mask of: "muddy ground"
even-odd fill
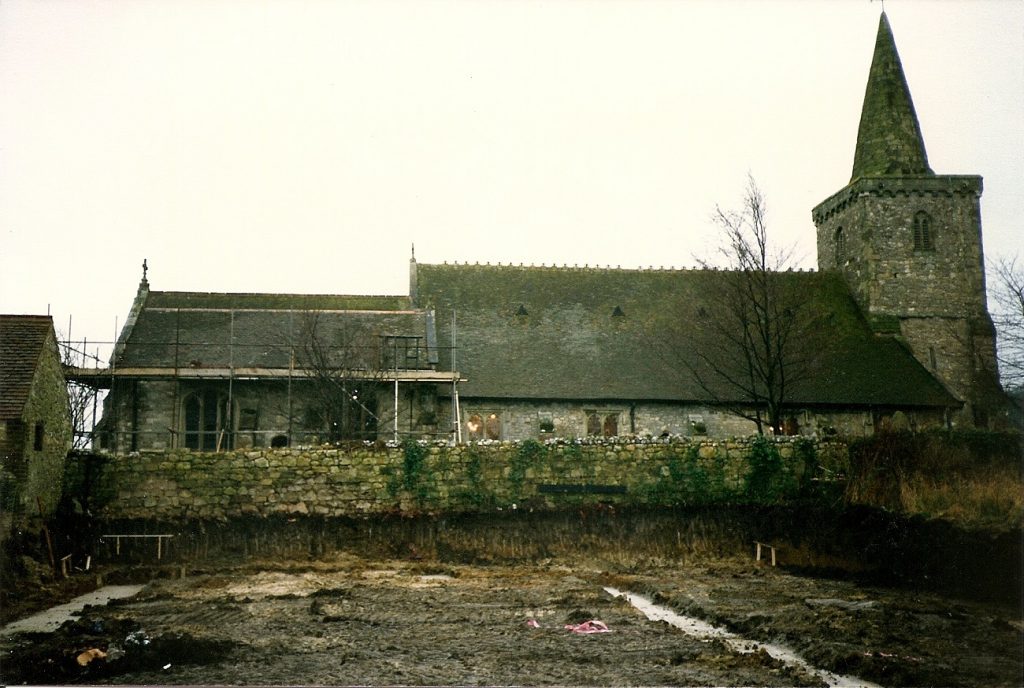
[[[794,649],[815,667],[889,686],[1021,686],[1024,682],[1021,609],[833,579],[805,577],[738,556],[688,563],[653,559],[629,561],[594,558],[554,558],[531,563],[455,564],[407,557],[378,558],[338,552],[309,561],[254,560],[188,569],[186,578],[154,580],[133,598],[90,609],[55,633],[0,637],[4,683],[175,684],[487,685],[699,685],[824,686],[821,677],[760,652],[738,652],[721,641],[697,639],[661,622],[650,621],[625,601],[608,595],[605,585],[646,595],[665,607],[714,623],[746,638],[778,643]],[[612,632],[584,635],[571,632],[564,626],[594,619],[604,622]],[[75,658],[93,648],[106,654],[81,666]]]

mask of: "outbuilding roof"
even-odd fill
[[[29,396],[33,379],[49,335],[54,332],[51,316],[25,315],[0,315],[0,420],[20,419]]]

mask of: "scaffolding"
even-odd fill
[[[351,404],[372,416],[373,437],[347,437],[335,439],[379,439],[384,432],[396,443],[403,434],[461,441],[458,384],[464,381],[455,369],[454,331],[451,347],[441,347],[424,337],[395,332],[377,332],[375,345],[324,347],[331,364],[313,365],[296,335],[295,316],[309,312],[289,309],[287,338],[274,343],[236,341],[236,314],[252,309],[216,309],[227,314],[227,337],[190,341],[182,337],[181,321],[183,308],[175,312],[174,338],[144,341],[96,341],[64,339],[60,341],[65,375],[74,397],[89,397],[88,408],[74,414],[77,448],[95,446],[97,438],[107,437],[111,449],[136,451],[144,444],[175,448],[193,444],[189,429],[187,398],[203,387],[227,388],[222,409],[218,401],[215,444],[206,440],[207,429],[200,423],[198,448],[220,450],[234,447],[237,435],[251,436],[252,446],[288,446],[322,441],[331,429],[298,429],[296,397],[308,398],[310,386],[320,379],[335,379]],[[434,430],[413,431],[412,395],[409,399],[409,426],[404,431],[400,424],[400,385],[433,385],[451,389],[450,429],[437,422]],[[284,427],[244,428],[236,405],[240,386],[255,382],[284,385]],[[149,381],[172,382],[172,393],[166,430],[140,430],[138,384]],[[386,384],[392,387],[390,417],[357,395],[359,386],[382,391]],[[441,351],[448,351],[452,370],[438,370]],[[100,355],[101,348],[111,352],[106,365]],[[125,356],[125,345],[132,347],[136,356]],[[152,356],[136,355],[147,348],[153,348]],[[163,435],[165,439],[154,442],[153,435]],[[99,417],[100,401],[106,411]],[[126,410],[123,395],[130,399]]]

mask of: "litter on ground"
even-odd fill
[[[597,620],[591,620],[578,624],[568,624],[564,628],[574,633],[583,634],[606,633],[611,631],[604,622]]]

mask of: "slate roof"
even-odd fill
[[[21,418],[31,387],[33,379],[49,334],[54,330],[51,316],[19,315],[0,315],[0,420],[12,420]]]
[[[172,292],[149,291],[140,293],[141,303],[138,314],[126,335],[121,353],[116,362],[117,367],[192,368],[223,368],[227,367],[288,368],[293,350],[301,364],[310,326],[315,322],[318,342],[358,359],[346,361],[349,367],[375,368],[379,366],[380,336],[420,337],[424,347],[433,340],[428,313],[412,308],[409,298],[404,296],[362,296]],[[428,360],[424,358],[412,367],[427,368]]]
[[[708,295],[716,293],[727,273],[702,270],[638,270],[418,264],[417,268],[417,304],[435,308],[442,368],[451,366],[452,321],[455,317],[456,368],[467,381],[458,388],[464,398],[684,401],[724,401],[736,393],[724,388],[708,393],[687,370],[695,361],[694,346],[719,346],[699,310],[713,308]],[[812,377],[794,391],[795,402],[820,405],[934,407],[959,405],[897,340],[873,335],[838,273],[783,273],[778,277],[811,296],[810,309],[820,315],[823,325],[812,336],[819,338],[811,346],[828,351]]]
[[[851,181],[867,176],[931,175],[922,135],[910,92],[887,17],[883,11],[880,17],[874,52],[863,103]]]

